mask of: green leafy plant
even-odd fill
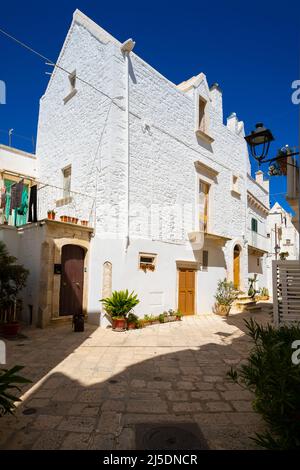
[[[23,369],[23,366],[16,366],[8,370],[6,369],[0,369],[0,417],[8,413],[13,414],[16,407],[14,402],[18,402],[21,400],[11,392],[13,390],[21,391],[17,384],[22,384],[31,383],[31,381],[19,375],[18,376],[18,372]]]
[[[249,285],[248,294],[249,297],[254,298],[258,291],[255,288],[255,284],[257,280],[257,275],[255,274],[253,278],[248,278]]]
[[[128,314],[127,321],[128,323],[132,323],[137,324],[139,319],[138,318],[135,314],[131,312],[131,313]]]
[[[280,253],[279,254],[280,260],[285,260],[288,256],[289,258],[289,252],[282,252]]]
[[[144,319],[138,319],[136,325],[137,328],[143,328],[145,327],[145,323]]]
[[[284,326],[277,329],[271,325],[263,326],[251,319],[246,322],[248,334],[255,344],[246,363],[236,370],[232,369],[228,374],[231,380],[254,393],[253,408],[262,416],[268,427],[267,431],[256,435],[255,442],[262,447],[269,449],[296,449],[300,450],[300,366],[292,363],[292,345],[294,341],[300,339],[300,325]]]
[[[160,323],[164,323],[165,316],[162,312],[162,314],[160,314],[158,318]]]
[[[129,293],[127,289],[124,291],[114,291],[110,297],[102,299],[101,300],[107,313],[113,318],[125,318],[140,301],[139,300],[134,292]]]
[[[218,281],[217,290],[215,296],[215,297],[217,304],[228,306],[230,307],[237,298],[239,294],[239,292],[235,287],[233,283],[234,282],[227,281],[226,278],[224,280],[220,280]]]
[[[182,319],[183,315],[179,310],[177,310],[176,315],[177,318]]]
[[[7,322],[14,321],[15,309],[13,307],[17,300],[17,296],[21,290],[25,287],[29,271],[27,270],[21,265],[16,264],[17,258],[9,255],[6,245],[2,242],[0,242],[0,319]]]
[[[264,287],[263,286],[260,290],[260,296],[263,297],[269,297],[269,292],[268,288]]]

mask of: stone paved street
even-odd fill
[[[232,315],[227,319],[212,315],[184,318],[182,322],[176,322],[123,333],[100,329],[87,325],[85,333],[74,333],[68,325],[42,330],[28,329],[23,331],[26,338],[7,342],[9,367],[16,364],[26,365],[23,374],[34,382],[23,389],[23,403],[17,407],[16,417],[6,416],[0,419],[0,449],[135,449],[135,426],[140,423],[197,423],[210,449],[253,449],[255,445],[250,437],[263,428],[259,416],[252,411],[250,393],[231,383],[225,377],[231,365],[236,365],[247,356],[251,343],[245,334],[244,315]],[[266,316],[260,313],[253,316],[260,321],[266,321]],[[30,412],[33,407],[34,414],[26,414],[26,408]]]

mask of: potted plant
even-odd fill
[[[54,210],[48,210],[47,215],[48,219],[51,220],[55,220],[55,218],[56,214]]]
[[[183,314],[178,310],[176,313],[176,319],[177,321],[181,321],[183,316]]]
[[[280,260],[287,260],[285,259],[289,256],[289,252],[282,252],[280,253],[279,254]]]
[[[18,304],[17,297],[20,292],[25,286],[29,272],[21,265],[16,264],[17,258],[10,256],[4,243],[0,241],[0,311],[2,322],[2,331],[5,336],[16,336],[20,328],[20,324],[17,319],[17,308]]]
[[[248,278],[249,286],[248,292],[248,296],[254,299],[258,291],[255,288],[255,284],[257,280],[257,275],[255,274],[253,278]]]
[[[168,321],[175,321],[176,319],[176,313],[173,309],[169,309],[167,313],[168,317]]]
[[[123,331],[126,327],[126,318],[127,316],[139,302],[137,295],[133,292],[129,293],[127,289],[124,291],[114,291],[110,297],[102,299],[101,300],[107,313],[109,314],[114,322],[112,326],[114,330]]]
[[[78,222],[78,218],[74,217],[73,218],[72,216],[71,221],[73,224],[77,224]]]
[[[81,220],[80,222],[82,226],[88,226],[88,221],[86,220]]]
[[[19,385],[31,383],[31,381],[19,375],[19,373],[24,367],[16,365],[10,369],[0,369],[0,417],[9,414],[13,414],[16,408],[15,402],[19,402],[22,400],[14,394],[13,390],[21,391]]]
[[[269,300],[269,292],[267,288],[263,287],[262,289],[261,287],[260,294],[260,300]]]
[[[133,313],[129,313],[127,319],[127,328],[128,330],[135,329],[137,327],[138,317]]]
[[[239,291],[235,287],[233,283],[226,280],[226,278],[218,281],[217,290],[215,296],[216,301],[213,309],[216,314],[223,316],[228,316],[232,305],[239,295]]]

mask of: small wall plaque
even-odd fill
[[[60,274],[62,274],[62,265],[60,264],[54,264],[54,274],[62,275]]]

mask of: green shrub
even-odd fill
[[[21,376],[17,375],[18,372],[24,368],[21,366],[16,366],[8,370],[6,369],[0,369],[0,417],[8,413],[12,414],[16,407],[14,403],[21,400],[10,392],[13,390],[21,391],[17,384],[21,384],[30,383],[31,381]]]
[[[110,297],[102,299],[101,300],[107,313],[113,318],[126,318],[127,314],[140,302],[137,298],[137,294],[134,295],[134,292],[129,294],[128,290],[123,291],[114,291]]]
[[[283,326],[277,329],[271,325],[261,326],[252,319],[245,322],[248,330],[248,334],[255,343],[246,363],[236,370],[231,369],[228,375],[233,381],[253,392],[255,396],[253,407],[262,417],[267,424],[268,430],[261,434],[257,434],[255,440],[257,444],[265,448],[282,450],[289,449],[300,449],[300,365],[293,364],[292,359],[293,350],[292,343],[300,338],[300,325],[288,326]]]
[[[220,280],[218,281],[217,290],[215,295],[216,303],[220,305],[231,306],[233,303],[237,298],[240,292],[236,289],[233,283],[226,280],[226,277],[224,280]]]
[[[137,324],[138,322],[138,317],[133,313],[129,313],[127,319],[128,323],[133,323]]]

